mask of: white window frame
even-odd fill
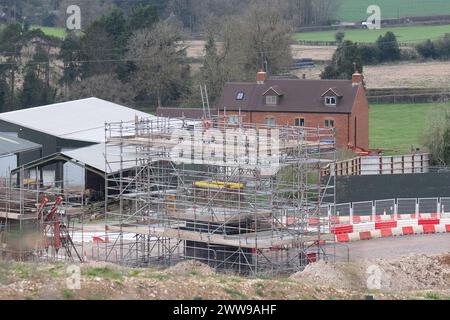
[[[337,97],[335,96],[326,96],[325,99],[325,104],[328,106],[336,106],[337,104]],[[331,102],[334,100],[334,103]]]
[[[239,124],[239,115],[232,115],[228,116],[228,123],[231,124]]]
[[[297,117],[299,118],[295,118],[294,123],[295,126],[301,127],[305,127],[305,118],[301,117]],[[299,125],[296,125],[297,119],[299,123]],[[303,125],[301,124],[302,122],[303,119]]]
[[[333,119],[325,119],[324,123],[326,128],[335,128],[335,120]],[[334,124],[332,125],[331,126],[331,121]],[[328,126],[327,124],[328,121]]]
[[[275,126],[276,124],[276,118],[274,117],[265,117],[265,125],[270,126]],[[269,120],[271,121],[268,121]]]
[[[265,101],[266,105],[271,105],[273,106],[278,104],[278,97],[275,95],[268,95],[265,97]]]

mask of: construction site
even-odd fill
[[[217,270],[231,271],[243,274],[295,272],[318,260],[332,260],[334,256],[332,226],[335,193],[332,176],[325,180],[320,175],[322,167],[335,162],[334,129],[259,125],[242,123],[233,124],[217,119],[204,121],[166,118],[143,119],[106,124],[105,163],[105,175],[105,196],[98,214],[104,216],[104,221],[86,224],[87,198],[84,190],[65,189],[63,182],[47,187],[37,180],[25,181],[23,172],[3,181],[1,193],[1,210],[2,254],[17,260],[58,260],[85,261],[88,254],[92,259],[136,267],[151,266],[169,266],[186,259],[200,261]],[[100,240],[90,244],[93,231]]]
[[[83,233],[83,215],[84,192],[80,190],[65,191],[59,186],[44,186],[36,182],[24,184],[22,179],[18,185],[11,179],[2,179],[0,190],[0,256],[4,259],[11,259],[19,261],[82,261],[83,247],[83,241],[74,242],[72,238],[74,233]]]
[[[308,263],[322,259],[333,259],[330,219],[334,205],[333,178],[321,184],[320,173],[321,167],[335,161],[334,129],[264,126],[244,123],[230,124],[220,119],[202,122],[186,119],[148,120],[107,124],[105,157],[107,167],[132,168],[106,177],[106,226],[108,239],[116,239],[105,244],[107,254],[106,259],[133,266],[171,265],[183,259],[198,260],[218,270],[232,270],[241,273],[264,273],[290,272],[303,269]]]

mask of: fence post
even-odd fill
[[[375,221],[376,221],[376,208],[373,200],[372,203],[372,220]]]
[[[353,225],[353,213],[354,215],[353,208],[353,203],[350,203],[350,224]]]
[[[394,202],[394,214],[397,219],[398,217],[398,199],[395,199]]]
[[[437,203],[437,218],[440,219],[441,213],[441,200],[442,199],[438,198]]]
[[[415,214],[417,219],[421,218],[420,217],[419,206],[419,200],[420,199],[416,198],[415,209]]]

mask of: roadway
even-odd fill
[[[383,258],[388,259],[397,258],[405,255],[414,254],[428,254],[432,255],[450,253],[450,233],[444,233],[440,234],[417,235],[409,236],[404,236],[358,241],[353,242],[342,245],[336,245],[338,260],[343,260],[347,254],[346,249],[348,246],[350,262],[352,261],[369,258]]]

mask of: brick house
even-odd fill
[[[266,73],[258,72],[256,83],[226,83],[222,95],[216,105],[219,117],[224,117],[231,123],[237,123],[241,118],[243,122],[257,123],[271,125],[282,125],[316,127],[335,127],[337,134],[337,144],[338,148],[357,147],[368,149],[369,145],[368,113],[369,107],[363,83],[363,76],[356,72],[350,80],[314,80],[292,79],[266,79]]]

